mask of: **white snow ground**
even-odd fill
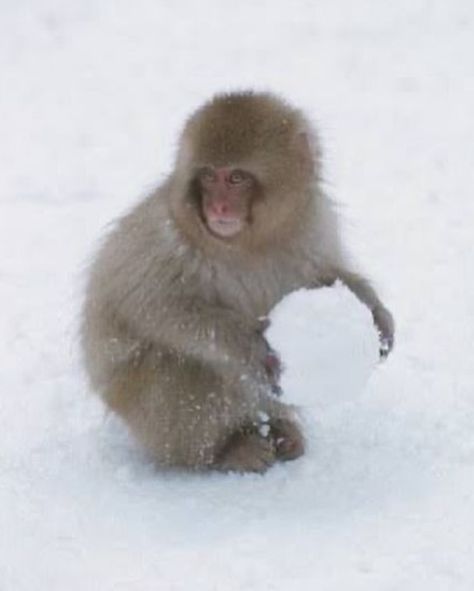
[[[474,287],[473,270],[474,10],[471,0],[360,0],[186,1],[4,0],[0,3],[0,309],[0,591],[162,591],[258,590],[471,591],[474,587]],[[176,134],[185,115],[215,90],[250,87],[275,89],[308,110],[321,127],[326,153],[328,189],[342,203],[348,241],[357,259],[375,280],[398,321],[398,342],[393,356],[374,373],[363,396],[306,415],[310,447],[301,461],[274,467],[266,476],[158,474],[88,390],[79,364],[76,337],[83,268],[105,225],[130,205],[166,172],[172,160]]]

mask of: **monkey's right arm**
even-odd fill
[[[248,374],[257,379],[266,377],[265,364],[268,347],[256,319],[253,323],[232,309],[207,300],[199,294],[199,281],[188,281],[185,288],[179,278],[187,268],[182,261],[171,253],[159,250],[164,246],[159,242],[152,242],[153,250],[145,240],[146,233],[132,236],[136,214],[126,221],[129,225],[112,235],[95,267],[92,294],[107,303],[104,307],[112,310],[120,325],[128,327],[127,331],[134,340],[153,343],[182,355],[191,357],[213,366],[219,371],[231,372],[237,376]]]
[[[132,330],[145,339],[201,361],[227,373],[231,372],[238,376],[247,374],[260,380],[266,379],[265,364],[268,351],[268,346],[259,328],[258,322],[251,324],[231,309],[211,304],[191,296],[174,295],[173,299],[168,301],[156,301],[154,305],[130,307],[126,312]]]

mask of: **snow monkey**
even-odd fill
[[[240,92],[215,96],[189,118],[182,133],[173,170],[161,186],[119,221],[103,243],[91,268],[83,312],[82,341],[86,368],[93,388],[126,423],[135,437],[160,465],[202,470],[263,472],[277,460],[292,460],[304,453],[304,439],[293,409],[278,396],[279,360],[264,338],[267,314],[282,297],[299,288],[329,285],[340,278],[371,311],[379,333],[383,357],[393,348],[394,321],[369,282],[351,269],[340,244],[336,214],[320,187],[320,151],[316,135],[302,112],[270,93]]]

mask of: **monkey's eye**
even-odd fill
[[[205,168],[201,169],[198,174],[201,181],[208,183],[213,182],[216,180],[216,176],[214,171],[210,168]]]
[[[244,182],[248,177],[245,172],[236,169],[231,172],[228,178],[229,183],[232,184],[238,184]]]

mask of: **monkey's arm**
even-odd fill
[[[380,349],[380,353],[382,357],[387,357],[394,345],[394,335],[395,329],[394,320],[392,314],[381,302],[375,290],[368,280],[356,273],[340,269],[337,275],[341,280],[356,296],[363,303],[371,310],[375,324],[379,330],[381,344]]]
[[[330,271],[323,273],[322,278],[323,285],[331,285],[338,279],[342,281],[354,294],[363,303],[368,307],[371,312],[380,336],[380,354],[382,358],[386,358],[393,348],[394,342],[395,325],[393,317],[390,311],[384,306],[370,282],[362,276],[356,273],[340,267],[336,267]]]
[[[238,376],[249,374],[263,379],[265,375],[265,361],[268,347],[257,322],[253,325],[249,323],[232,309],[209,303],[195,297],[189,297],[175,294],[171,301],[158,301],[152,306],[146,306],[148,313],[144,313],[143,309],[134,311],[128,310],[128,317],[132,322],[132,329],[150,341],[211,365],[221,371],[234,373]]]

